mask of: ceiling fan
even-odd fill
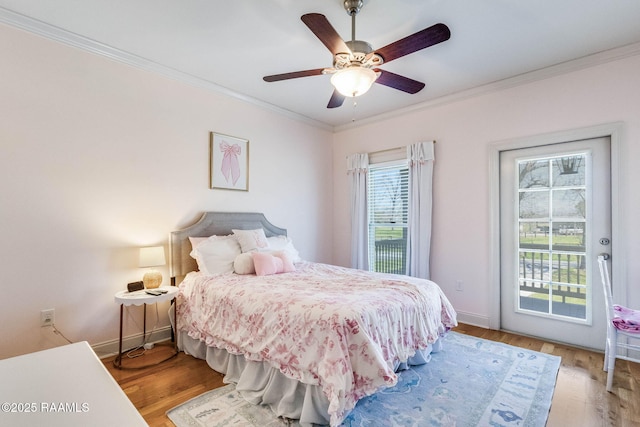
[[[363,4],[363,0],[344,0],[345,9],[352,19],[352,28],[351,41],[344,42],[323,14],[314,13],[305,14],[300,18],[334,56],[333,66],[329,68],[321,68],[266,76],[262,79],[267,82],[272,82],[310,76],[332,74],[331,81],[335,88],[326,108],[336,108],[342,105],[346,97],[360,96],[368,90],[374,82],[414,95],[425,87],[424,83],[377,68],[383,64],[450,39],[450,30],[445,24],[439,23],[394,42],[374,51],[368,42],[355,39],[355,19]]]

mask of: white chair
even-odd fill
[[[605,299],[607,319],[607,333],[604,362],[604,371],[608,372],[606,390],[611,391],[612,387],[616,358],[630,361],[640,363],[640,359],[623,355],[618,355],[617,349],[620,348],[640,352],[640,345],[636,345],[617,341],[623,336],[631,338],[635,340],[640,340],[640,310],[635,310],[619,305],[613,303],[611,284],[607,260],[609,259],[609,254],[602,254],[597,257],[602,281]]]

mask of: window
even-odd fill
[[[398,162],[370,165],[369,170],[368,201],[369,243],[369,271],[399,274],[406,274],[407,234],[408,212],[408,168],[405,161]]]
[[[586,238],[589,231],[586,208],[588,200],[587,181],[587,153],[580,153],[557,157],[546,157],[518,160],[518,214],[519,290],[518,309],[532,311],[553,316],[564,316],[574,319],[586,320],[588,299]]]

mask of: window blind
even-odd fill
[[[369,268],[374,271],[404,274],[406,270],[406,251],[408,212],[408,168],[405,161],[389,165],[373,165],[369,167],[368,196],[369,240]]]
[[[407,157],[407,147],[396,147],[398,148],[389,149],[381,151],[369,153],[369,164],[380,164],[395,161],[405,160]]]

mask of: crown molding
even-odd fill
[[[232,90],[205,79],[200,78],[99,42],[86,37],[60,28],[36,19],[28,17],[0,6],[0,23],[8,25],[72,47],[116,61],[139,69],[157,74],[182,83],[212,91],[229,97],[237,99],[290,118],[324,130],[333,130],[333,126],[324,123]]]

